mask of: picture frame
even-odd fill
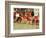
[[[5,35],[6,37],[19,37],[19,36],[36,36],[36,35],[45,35],[45,3],[33,3],[33,2],[5,1]],[[43,27],[41,28],[42,32],[40,30],[38,32],[35,30],[35,32],[32,31],[33,32],[29,31],[29,29],[25,31],[25,30],[20,31],[20,32],[16,31],[16,33],[15,32],[14,33],[10,31],[14,28],[10,29],[11,28],[12,22],[10,22],[10,15],[13,16],[11,15],[12,13],[10,14],[12,8],[13,9],[13,7],[22,8],[22,6],[23,6],[23,8],[26,8],[27,7],[27,8],[30,8],[31,7],[31,8],[35,8],[36,5],[36,8],[39,8],[40,9],[41,8],[42,12],[39,13],[43,17],[40,17],[42,20],[41,21],[42,22],[42,25],[41,26]],[[17,5],[20,5],[17,7]],[[39,7],[37,7],[38,5]],[[21,6],[21,5],[23,5]],[[10,7],[10,6],[12,6]],[[12,5],[13,5],[13,6]],[[15,5],[16,5],[16,6]],[[32,6],[32,7],[31,6]],[[41,7],[40,6],[41,6]],[[12,18],[11,18],[12,19]],[[13,20],[12,20],[13,21]],[[31,32],[31,33],[30,33]]]

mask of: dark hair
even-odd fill
[[[34,16],[34,11],[32,11],[32,16]]]

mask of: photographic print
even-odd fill
[[[6,1],[5,4],[5,10],[6,14],[5,12],[6,17],[5,15],[6,19],[5,30],[6,30],[5,34],[7,37],[11,37],[22,36],[29,36],[40,35],[44,35],[45,33],[45,18],[44,20],[45,16],[44,18],[45,12],[45,4],[43,3],[32,3],[24,2],[10,1]]]
[[[13,9],[14,11],[14,16],[13,14],[14,18],[13,17],[14,20],[14,29],[39,29],[39,9],[35,8],[37,9],[31,8],[15,8]]]

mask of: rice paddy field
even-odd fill
[[[39,25],[33,25],[35,24],[30,25],[32,24],[20,23],[14,23],[14,29],[38,29],[39,27]]]

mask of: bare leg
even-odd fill
[[[32,21],[30,21],[30,24],[32,24]]]

